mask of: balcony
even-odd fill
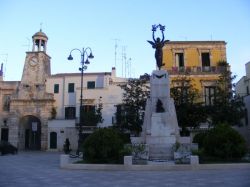
[[[197,66],[187,66],[185,67],[176,67],[168,68],[167,70],[170,76],[171,75],[177,75],[182,74],[197,75],[214,74],[220,74],[226,71],[226,70],[230,70],[230,67],[220,66],[203,66],[205,67]]]
[[[84,133],[92,133],[99,127],[95,126],[88,126],[84,125],[83,127],[82,125],[82,129]],[[78,116],[75,120],[75,126],[78,130],[80,126],[80,120]]]

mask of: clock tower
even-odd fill
[[[51,75],[50,68],[50,56],[47,55],[46,51],[48,38],[45,33],[40,30],[40,31],[36,33],[32,36],[33,42],[33,44],[32,51],[28,52],[26,52],[26,57],[20,86],[19,91],[19,98],[28,99],[42,99],[44,96],[45,90],[45,86],[46,78]]]
[[[51,75],[50,68],[50,56],[46,54],[47,44],[48,38],[45,33],[41,30],[32,36],[33,42],[33,46],[32,51],[26,52],[26,56],[21,80],[16,92],[12,95],[10,103],[10,112],[11,116],[9,120],[10,134],[10,142],[22,150],[24,149],[35,150],[46,150],[48,147],[48,121],[51,117],[51,112],[53,107],[54,101],[53,94],[46,92],[46,79]]]

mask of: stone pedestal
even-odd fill
[[[170,98],[170,92],[169,77],[167,71],[163,70],[159,70],[157,71],[153,71],[150,80],[150,97],[147,101],[144,121],[142,134],[144,142],[149,146],[149,159],[154,160],[173,160],[173,153],[172,148],[173,146],[179,138],[179,129],[176,114],[174,103],[172,98]],[[157,108],[156,106],[159,99],[164,110],[157,114]]]

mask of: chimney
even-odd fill
[[[114,67],[112,67],[112,71],[111,75],[112,77],[116,77],[116,68]]]

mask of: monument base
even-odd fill
[[[173,147],[175,144],[177,140],[175,132],[175,128],[173,128],[173,124],[170,122],[173,122],[172,116],[167,112],[163,112],[165,113],[153,113],[151,117],[151,126],[150,133],[146,135],[146,144],[148,145],[149,149],[149,160],[173,160]]]
[[[167,144],[149,144],[149,160],[173,160],[174,158],[173,152],[174,154],[173,148],[173,144],[171,143]]]
[[[153,71],[150,80],[150,97],[147,101],[145,114],[142,135],[143,138],[139,140],[144,140],[144,143],[149,147],[148,152],[149,160],[174,160],[174,154],[173,148],[179,138],[179,130],[174,103],[173,99],[170,96],[170,90],[169,77],[167,71],[163,70],[157,70]],[[161,112],[157,111],[159,106],[156,105],[161,105]]]

